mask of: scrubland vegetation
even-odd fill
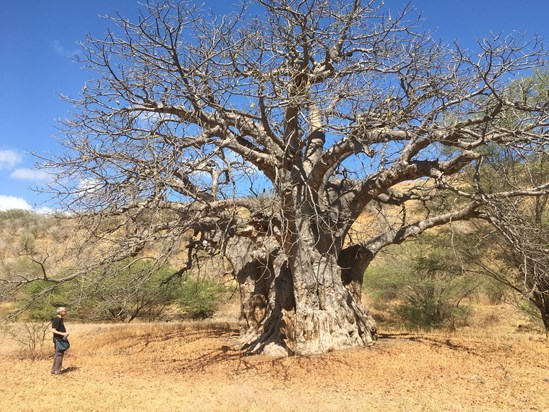
[[[0,228],[3,240],[2,259],[2,302],[0,308],[3,317],[15,312],[18,320],[28,322],[44,322],[49,320],[57,306],[69,306],[73,321],[88,322],[177,321],[212,318],[219,307],[228,303],[238,305],[238,286],[230,276],[222,275],[223,260],[212,263],[203,270],[175,276],[176,270],[168,264],[151,270],[152,263],[145,257],[132,261],[123,261],[106,271],[86,274],[66,283],[56,284],[55,279],[64,275],[69,269],[74,257],[66,254],[70,247],[70,220],[62,220],[62,224],[53,216],[45,216],[23,211],[0,212]],[[438,329],[454,330],[467,325],[471,314],[471,304],[482,302],[486,304],[511,304],[528,314],[529,329],[543,331],[543,326],[539,313],[531,302],[508,285],[479,270],[479,262],[487,256],[494,258],[493,263],[503,271],[513,269],[501,258],[498,263],[492,246],[475,243],[478,238],[471,227],[461,225],[457,228],[440,230],[412,241],[386,248],[365,272],[363,301],[376,315],[382,331],[385,325],[402,327],[409,331]],[[23,287],[11,287],[11,281],[29,280]],[[362,221],[369,222],[366,215]],[[238,322],[238,315],[232,320]]]
[[[50,285],[45,279],[33,281],[25,287],[4,295],[0,309],[5,315],[30,301],[16,322],[2,323],[2,380],[20,382],[8,391],[4,385],[0,390],[0,409],[21,410],[52,410],[55,397],[66,396],[65,406],[78,410],[130,410],[138,407],[150,410],[256,411],[283,408],[287,410],[363,410],[367,408],[390,410],[543,410],[549,407],[545,393],[549,384],[549,348],[540,320],[519,308],[528,304],[524,297],[476,270],[459,254],[460,244],[472,238],[457,231],[440,231],[419,240],[387,248],[365,273],[363,300],[379,324],[379,339],[373,347],[299,358],[246,357],[239,350],[239,306],[237,288],[230,278],[203,273],[170,278],[174,270],[164,266],[145,279],[138,277],[148,260],[140,260],[134,265],[122,265],[101,276],[88,275],[41,294]],[[54,218],[25,212],[0,213],[4,244],[2,265],[5,276],[55,276],[57,270],[65,270],[71,258],[52,260],[45,258],[67,248],[67,226],[58,226]],[[51,347],[48,321],[57,305],[68,305],[72,346],[67,355],[61,385],[49,374]]]

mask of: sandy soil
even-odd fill
[[[48,353],[34,360],[22,355],[5,337],[0,338],[0,411],[207,411],[545,411],[549,411],[549,344],[543,335],[516,331],[516,325],[508,330],[477,328],[452,334],[413,334],[402,332],[384,333],[374,347],[339,351],[317,356],[274,359],[261,356],[242,357],[236,349],[238,342],[237,330],[225,324],[193,324],[70,325],[72,347],[64,361],[65,373],[59,376],[50,375],[51,357]]]

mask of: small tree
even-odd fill
[[[43,349],[45,341],[51,326],[51,322],[24,322],[26,323],[0,325],[0,330],[8,337],[17,343],[23,356],[28,357],[32,359],[36,359],[43,356]]]
[[[469,310],[464,304],[464,299],[472,296],[482,283],[481,278],[470,274],[465,263],[455,251],[449,238],[444,234],[439,234],[391,248],[384,253],[380,264],[367,269],[364,280],[366,288],[377,304],[382,301],[384,305],[391,303],[395,312],[407,328],[412,329],[454,328],[459,324],[465,324]]]
[[[545,143],[541,152],[534,150],[527,144],[519,148],[488,147],[484,159],[486,173],[482,176],[477,175],[476,179],[481,201],[486,205],[483,209],[483,216],[497,232],[488,235],[485,228],[479,230],[482,237],[480,243],[485,245],[490,257],[497,257],[500,263],[497,267],[490,258],[479,256],[470,260],[478,263],[485,272],[498,281],[514,290],[524,297],[537,309],[546,331],[549,333],[549,201],[547,177],[549,173],[549,144]],[[549,70],[545,69],[536,72],[532,75],[511,83],[503,93],[518,102],[547,111],[549,107]],[[498,122],[500,126],[513,130],[527,125],[534,132],[546,132],[548,124],[534,125],[529,116],[509,108]],[[531,191],[520,197],[512,196],[524,186],[538,187],[538,191]],[[504,195],[493,196],[495,190]],[[464,251],[470,256],[470,251]]]
[[[92,273],[87,276],[80,278],[79,291],[74,290],[73,299],[78,295],[82,296],[78,303],[77,308],[86,313],[87,319],[106,319],[119,321],[130,322],[137,318],[152,320],[162,319],[171,306],[177,303],[181,290],[177,280],[172,282],[165,282],[165,280],[173,271],[168,267],[156,268],[153,263],[145,261],[131,261],[127,260],[112,266],[102,273]]]
[[[494,279],[515,291],[525,298],[535,307],[547,333],[549,333],[549,223],[546,207],[540,208],[540,203],[546,203],[546,199],[535,198],[524,201],[499,200],[487,199],[488,205],[485,212],[488,219],[497,231],[483,240],[490,240],[490,245],[485,249],[499,260],[499,266],[487,258],[474,260],[483,271]],[[540,221],[535,216],[541,216]]]

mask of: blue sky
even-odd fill
[[[108,21],[97,16],[101,14],[112,14],[117,11],[126,16],[134,16],[139,2],[131,0],[10,0],[2,3],[0,10],[0,52],[2,57],[0,67],[0,113],[2,124],[0,135],[0,211],[14,208],[40,210],[48,207],[47,198],[37,194],[32,188],[43,185],[47,176],[34,169],[35,159],[30,153],[48,154],[60,151],[53,137],[57,133],[56,120],[68,116],[72,107],[59,98],[60,93],[75,97],[91,74],[73,62],[73,56],[79,49],[77,43],[84,40],[87,32],[100,37],[107,29]],[[418,0],[412,2],[418,10],[423,10],[426,28],[434,31],[435,36],[449,43],[455,39],[466,47],[474,47],[476,38],[488,35],[492,32],[499,33],[526,32],[528,36],[538,35],[549,43],[549,26],[546,21],[549,14],[549,0]],[[215,9],[227,4],[230,0],[197,1]],[[397,11],[407,0],[384,0],[387,7]]]

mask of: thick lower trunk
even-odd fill
[[[240,329],[243,348],[250,353],[262,353],[266,347],[279,346],[284,347],[288,351],[285,345],[286,338],[283,328],[285,320],[283,315],[295,307],[291,284],[291,279],[286,265],[278,265],[276,261],[270,260],[264,264],[256,261],[257,272],[240,273],[237,278],[239,282],[241,303]]]
[[[304,264],[294,267],[293,276],[295,288],[296,308],[291,325],[293,340],[288,344],[295,353],[304,354],[320,353],[341,348],[372,344],[375,334],[375,322],[349,290],[343,285],[341,268],[337,265],[335,257],[327,255],[320,255],[308,250],[301,263],[308,259],[310,265]]]
[[[274,348],[286,354],[290,351],[284,347],[285,337],[282,330],[284,323],[284,312],[295,308],[291,278],[287,269],[284,259],[277,258],[278,249],[277,245],[271,245],[260,251],[252,240],[245,238],[235,238],[229,240],[224,254],[232,264],[236,279],[239,285],[240,299],[240,316],[239,320],[241,341],[243,349],[249,353],[262,353],[268,348]]]
[[[348,347],[370,345],[375,338],[376,326],[374,320],[361,305],[355,302],[348,291],[342,293],[329,299],[332,303],[319,307],[304,307],[297,309],[295,304],[291,304],[290,282],[282,280],[287,276],[280,274],[275,282],[270,299],[264,295],[250,294],[243,296],[241,322],[241,336],[243,340],[243,348],[250,353],[264,353],[285,356],[289,354],[315,354]],[[287,305],[280,304],[286,299]]]
[[[375,338],[376,323],[361,304],[356,292],[345,288],[342,276],[342,269],[337,265],[334,257],[324,257],[308,251],[292,266],[283,254],[270,253],[267,257],[258,258],[250,251],[251,243],[241,241],[237,248],[235,244],[230,248],[238,261],[235,269],[240,287],[241,307],[240,325],[243,348],[250,353],[262,353],[278,356],[285,356],[289,354],[314,354],[348,347],[370,345]]]
[[[535,304],[540,312],[540,315],[546,334],[549,335],[549,284],[546,282],[540,282],[540,285],[538,285],[538,291],[533,293],[533,300]]]

